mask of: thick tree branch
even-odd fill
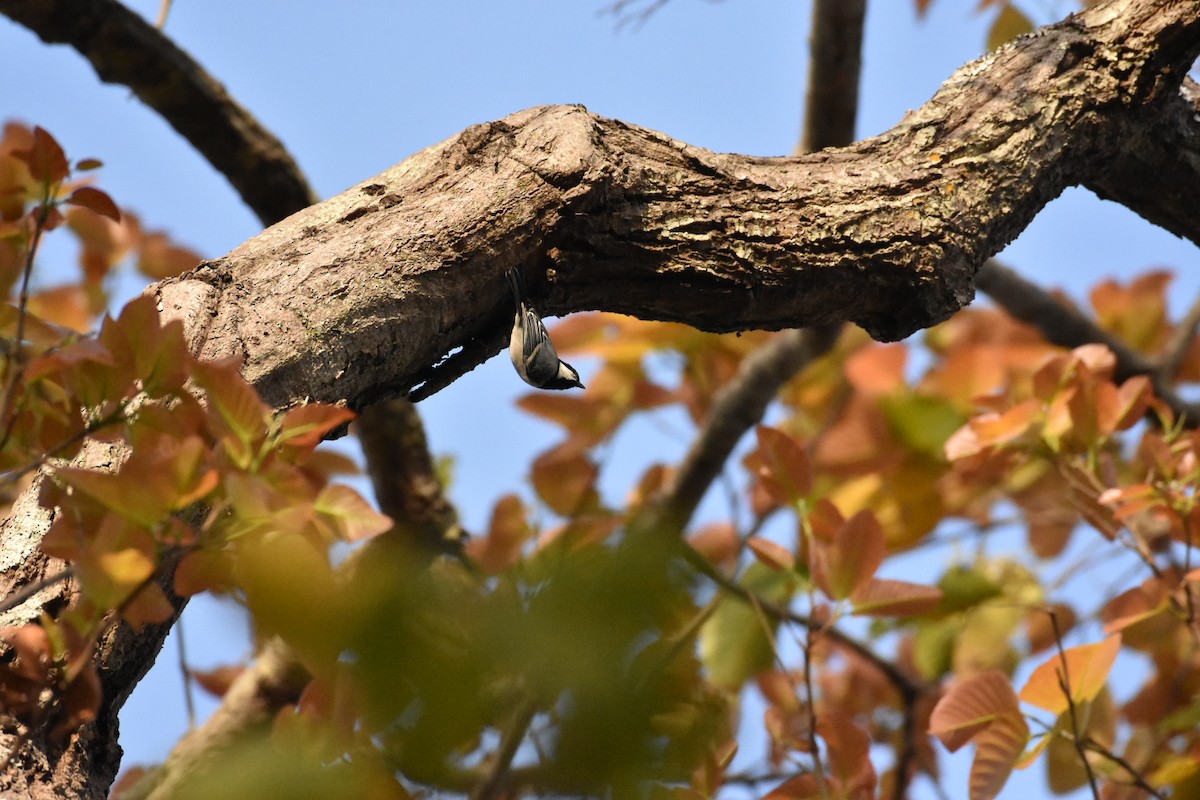
[[[1117,146],[1105,132],[1155,112],[1176,93],[1169,71],[1158,84],[1149,80],[1130,42],[1144,43],[1160,61],[1169,43],[1181,70],[1200,47],[1200,1],[1112,0],[960,70],[933,99],[890,132],[850,147],[785,160],[719,155],[570,106],[532,109],[470,130],[333,199],[296,215],[227,255],[158,288],[165,312],[185,319],[202,356],[244,355],[247,375],[277,405],[302,396],[357,404],[406,391],[426,368],[455,347],[499,340],[507,321],[502,274],[513,266],[523,268],[539,306],[549,313],[600,308],[720,330],[792,327],[850,320],[883,339],[896,338],[943,319],[973,297],[973,272],[1067,185],[1082,179]]]
[[[399,399],[365,408],[354,426],[362,445],[367,467],[379,507],[395,521],[393,534],[403,538],[428,555],[461,552],[464,533],[459,525],[456,510],[443,493],[429,449],[421,419],[414,406],[406,400]]]
[[[1188,77],[1179,92],[1170,94],[1156,110],[1128,123],[1123,129],[1114,129],[1113,136],[1121,138],[1122,146],[1113,149],[1113,159],[1095,159],[1092,172],[1082,183],[1101,197],[1121,203],[1154,224],[1185,238],[1200,244],[1200,168],[1200,86]]]
[[[187,54],[144,19],[114,0],[0,0],[0,12],[33,31],[46,43],[68,43],[88,59],[102,81],[128,86],[140,99],[157,112],[227,178],[265,226],[314,203],[317,197],[280,141],[226,93],[226,89]]]

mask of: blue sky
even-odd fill
[[[796,144],[805,83],[809,3],[792,0],[672,0],[644,24],[622,26],[602,11],[608,0],[480,0],[247,3],[230,0],[176,0],[166,30],[285,142],[322,197],[329,197],[467,126],[543,103],[582,103],[594,112],[642,125],[709,149],[764,155],[786,155]],[[95,156],[106,162],[98,182],[149,226],[164,228],[208,257],[220,256],[261,228],[229,187],[188,145],[124,88],[101,85],[83,59],[67,47],[47,47],[27,31],[0,17],[0,119],[16,118],[48,128],[74,157]],[[1198,287],[1195,247],[1147,225],[1122,208],[1075,189],[1050,206],[1002,256],[1029,276],[1084,298],[1088,286],[1107,275],[1128,277],[1155,266],[1177,269],[1176,308],[1189,304]],[[988,19],[975,15],[976,0],[937,0],[928,18],[918,23],[911,0],[875,0],[869,12],[858,135],[881,133],[929,97],[953,70],[982,52]],[[502,473],[557,437],[555,431],[512,410],[511,401],[525,390],[499,357],[421,406],[434,449],[458,457],[454,494],[469,528],[481,528],[492,500],[514,486]],[[126,764],[161,760],[186,724],[174,642],[168,642],[159,664],[133,696],[123,717]],[[235,661],[249,654],[249,637],[237,609],[201,600],[184,616],[189,661],[200,668]],[[1015,777],[1001,797],[1040,798],[1044,779],[1038,768]],[[683,450],[686,441],[657,430],[644,437],[658,459]],[[965,793],[965,755],[943,760],[951,797]],[[621,492],[632,467],[614,470],[613,490]],[[153,19],[159,3],[143,0],[132,6]],[[626,457],[615,451],[609,458],[619,468]]]

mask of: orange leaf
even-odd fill
[[[69,164],[61,147],[51,134],[39,126],[34,128],[32,144],[28,150],[13,151],[12,155],[26,164],[34,180],[44,184],[56,184],[66,178],[69,172]]]
[[[1071,703],[1080,703],[1092,701],[1104,687],[1121,645],[1121,635],[1113,635],[1097,643],[1069,648],[1037,667],[1020,693],[1019,699],[1057,715],[1066,711]]]
[[[394,525],[391,518],[377,511],[356,491],[347,485],[333,484],[322,489],[313,503],[314,510],[325,518],[333,527],[338,539],[349,542],[358,541],[373,537],[390,529]]]
[[[142,237],[138,247],[137,269],[146,276],[157,280],[178,275],[198,265],[201,260],[200,256],[192,250],[173,243],[167,236],[161,233],[148,233]]]
[[[122,618],[136,630],[147,624],[161,624],[171,619],[176,611],[160,587],[155,582],[148,582],[136,594],[123,604],[121,611]]]
[[[1041,408],[1041,404],[1036,400],[1030,399],[1016,405],[1001,414],[986,414],[975,418],[969,423],[976,432],[980,442],[985,446],[1006,444],[1018,438],[1030,429]]]
[[[68,284],[39,291],[29,296],[28,311],[48,322],[63,326],[81,333],[87,333],[93,328],[94,318],[89,306],[88,297],[84,287],[78,284]]]
[[[777,543],[755,536],[747,540],[747,544],[757,559],[766,566],[777,571],[790,571],[794,566],[795,560],[792,554],[785,548]]]
[[[1101,616],[1105,621],[1104,633],[1109,634],[1118,631],[1123,631],[1141,622],[1168,612],[1170,608],[1168,592],[1162,582],[1156,578],[1151,578],[1139,586],[1129,589],[1106,603],[1102,609]]]
[[[915,616],[929,612],[939,605],[943,597],[942,591],[936,587],[910,583],[903,581],[871,578],[867,583],[860,586],[850,597],[854,605],[853,614],[858,615],[898,617]]]
[[[207,415],[217,433],[226,435],[226,445],[238,466],[247,467],[259,441],[265,437],[267,428],[267,409],[254,390],[241,376],[236,362],[228,359],[218,362],[198,362],[193,369],[195,382],[205,391],[208,401]]]
[[[930,718],[929,733],[939,738],[947,749],[954,752],[973,739],[997,720],[1007,716],[1021,718],[1018,700],[1009,680],[1004,674],[995,669],[956,682],[936,704]]]
[[[846,797],[874,796],[876,774],[870,758],[870,736],[847,714],[831,707],[818,714],[816,730],[826,742],[831,772],[841,782]]]
[[[728,521],[708,523],[688,537],[688,543],[707,560],[711,563],[718,566],[732,564],[738,552],[740,541],[737,529]]]
[[[881,345],[872,343],[858,350],[847,359],[844,369],[844,374],[851,385],[860,392],[869,396],[877,396],[891,393],[905,385],[904,371],[907,358],[907,348],[902,344]]]
[[[297,451],[305,457],[332,431],[352,421],[356,416],[350,409],[322,403],[310,403],[289,410],[283,415],[280,425],[278,441]]]
[[[189,552],[182,557],[174,573],[173,580],[175,592],[184,597],[189,597],[204,591],[226,589],[230,583],[229,566],[226,558],[220,553],[202,549]]]
[[[757,458],[758,476],[765,487],[776,501],[785,504],[792,504],[811,493],[812,469],[804,448],[796,438],[778,429],[760,425],[756,429],[759,447],[752,455]]]
[[[809,561],[814,580],[830,598],[840,600],[851,596],[858,588],[871,579],[886,554],[886,536],[874,513],[868,509],[864,509],[842,524],[833,535],[832,541],[827,543],[814,537],[809,546]]]
[[[812,773],[803,773],[790,778],[767,793],[761,800],[817,800],[827,794]]]
[[[1117,397],[1118,401],[1116,418],[1113,426],[1113,430],[1126,430],[1134,425],[1144,417],[1153,398],[1153,388],[1149,376],[1139,375],[1128,379],[1118,388]]]
[[[103,191],[89,186],[84,186],[76,189],[64,202],[73,205],[86,208],[95,213],[108,218],[115,222],[121,222],[121,212],[109,195]]]
[[[147,392],[156,395],[173,392],[181,388],[188,376],[188,369],[191,359],[184,339],[182,322],[175,320],[163,324],[155,298],[147,293],[132,300],[123,308],[114,327],[120,328],[130,344],[136,371],[135,377],[142,381]]]
[[[1029,732],[1024,717],[1006,713],[975,738],[976,751],[969,780],[969,800],[991,800],[999,794],[1028,741]]]
[[[485,574],[498,574],[517,562],[521,549],[532,533],[532,529],[527,522],[524,505],[516,495],[509,494],[501,498],[493,509],[487,536],[468,540],[466,551]]]
[[[598,496],[594,487],[598,472],[597,466],[568,442],[541,455],[535,460],[532,470],[532,480],[539,497],[558,514],[568,516],[585,510],[598,502]]]

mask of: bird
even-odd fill
[[[509,350],[512,362],[519,376],[529,385],[542,389],[561,390],[584,387],[575,368],[560,359],[537,311],[526,301],[523,278],[515,267],[506,274],[513,293],[516,310]]]

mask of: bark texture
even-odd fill
[[[1104,165],[1125,164],[1132,175],[1168,156],[1156,148],[1129,155],[1130,130],[1181,122],[1179,86],[1200,40],[1197,2],[1120,2],[1096,7],[962,68],[930,101],[889,132],[846,148],[790,158],[758,158],[714,153],[572,106],[534,108],[469,130],[326,202],[298,213],[229,254],[157,289],[165,312],[189,322],[193,342],[204,356],[243,355],[248,377],[277,405],[305,397],[360,405],[414,388],[433,364],[456,347],[499,351],[508,320],[503,273],[521,267],[540,308],[549,313],[601,309],[687,323],[706,330],[774,329],[852,320],[880,339],[896,339],[945,319],[974,297],[973,273],[1068,185],[1104,180],[1108,195],[1200,243],[1200,215],[1167,212],[1139,185],[1125,187]]]
[[[521,267],[538,307],[549,314],[599,308],[721,331],[856,322],[881,339],[896,339],[944,319],[973,298],[975,271],[1069,184],[1089,186],[1198,244],[1195,95],[1179,93],[1184,74],[1200,49],[1200,0],[1109,0],[962,68],[929,101],[890,131],[847,148],[789,158],[767,159],[714,153],[572,106],[536,108],[469,129],[339,196],[284,220],[222,258],[153,288],[166,317],[183,319],[193,351],[205,357],[241,356],[248,379],[278,408],[315,399],[358,406],[407,392],[438,373],[429,366],[457,347],[477,360],[500,349],[511,314],[503,273]],[[117,766],[116,713],[161,644],[165,630],[132,631],[116,626],[99,654],[107,699],[99,720],[59,747],[32,738],[2,777],[0,791],[13,796],[104,796]],[[28,497],[3,530],[0,588],[6,595],[50,572],[35,547],[50,520],[37,514]],[[18,619],[69,601],[69,584],[51,586],[13,613]]]

